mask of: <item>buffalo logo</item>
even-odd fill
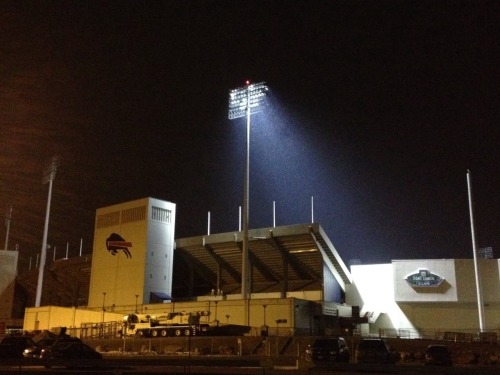
[[[132,256],[129,250],[129,247],[132,247],[132,243],[124,240],[121,236],[115,233],[112,233],[106,240],[106,246],[107,250],[112,254],[110,255],[116,255],[120,249],[121,250],[123,251],[127,258],[131,258]]]

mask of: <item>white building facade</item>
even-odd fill
[[[346,303],[350,305],[360,305],[361,315],[369,317],[369,323],[360,327],[362,334],[393,335],[405,337],[437,338],[446,335],[476,335],[480,330],[480,323],[474,263],[472,259],[431,259],[427,260],[395,260],[390,264],[364,265],[352,265],[351,271],[353,283],[347,286],[346,295]],[[479,259],[478,264],[484,316],[483,332],[500,333],[500,259]]]

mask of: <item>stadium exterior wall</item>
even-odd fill
[[[434,338],[447,332],[457,332],[476,334],[480,331],[474,267],[472,259],[432,259],[428,260],[394,260],[391,264],[359,265],[350,266],[353,282],[346,290],[346,303],[352,305],[360,305],[361,315],[369,317],[369,324],[360,327],[363,334],[380,334],[380,332],[390,332],[398,336],[408,335],[421,338]],[[500,259],[480,259],[479,264],[479,271],[482,289],[485,320],[484,330],[500,333]]]

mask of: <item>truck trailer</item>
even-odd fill
[[[123,328],[122,335],[128,336],[149,337],[165,337],[192,336],[207,335],[213,329],[214,325],[210,323],[200,323],[200,318],[210,316],[210,311],[184,312],[172,312],[161,315],[139,314],[131,314],[123,316]]]

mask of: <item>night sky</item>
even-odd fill
[[[471,169],[478,247],[492,246],[497,259],[500,255],[499,81],[500,4],[496,1],[257,1],[10,1],[0,3],[0,212],[13,205],[9,247],[19,246],[22,269],[41,249],[48,190],[41,177],[52,156],[60,155],[61,161],[53,187],[48,244],[57,249],[56,258],[63,257],[69,242],[69,256],[77,256],[82,238],[84,253],[91,253],[96,208],[150,196],[177,203],[176,238],[206,235],[208,211],[211,215],[210,233],[238,231],[238,207],[242,204],[246,138],[245,119],[227,120],[228,90],[245,85],[245,81],[266,82],[270,89],[264,110],[251,118],[250,229],[273,226],[273,200],[276,206],[276,226],[311,222],[311,197],[314,197],[314,221],[319,222],[347,264],[351,258],[366,263],[389,262],[393,259],[472,258],[466,170]],[[0,226],[0,248],[5,243],[5,225]]]

